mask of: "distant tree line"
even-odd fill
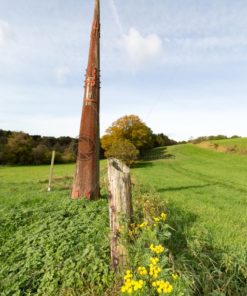
[[[16,132],[10,131],[0,130],[0,164],[9,164],[28,165],[33,164],[37,165],[50,163],[51,156],[52,150],[56,150],[56,163],[67,163],[75,161],[76,155],[77,139],[69,137],[43,137],[39,135],[30,135],[26,133],[22,132]]]
[[[0,164],[23,165],[35,165],[50,164],[52,150],[56,151],[55,163],[71,163],[76,161],[78,139],[70,137],[49,137],[37,135],[30,135],[27,133],[22,132],[8,131],[0,129]],[[130,163],[143,155],[146,151],[156,147],[174,145],[178,143],[162,133],[158,134],[154,134],[149,127],[148,127],[140,120],[138,116],[130,115],[121,118],[112,124],[113,125],[107,129],[106,135],[101,138],[100,158],[109,157],[116,157],[124,159],[130,159]]]
[[[193,139],[189,140],[190,143],[197,144],[202,142],[209,141],[219,140],[228,139],[241,138],[240,136],[236,135],[234,135],[230,137],[228,137],[224,135],[218,135],[214,136],[212,135],[210,136],[203,136]]]

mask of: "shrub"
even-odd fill
[[[127,269],[122,282],[121,295],[150,296],[163,295],[167,294],[172,295],[188,295],[189,289],[186,280],[187,280],[180,272],[175,270],[172,260],[170,259],[171,255],[167,247],[166,242],[170,237],[170,226],[165,222],[167,214],[163,212],[158,215],[147,218],[138,223],[132,224],[128,233],[122,235],[126,242],[129,253],[129,269]]]
[[[115,142],[113,142],[113,143],[110,147],[105,153],[105,156],[108,158],[112,157],[115,158],[119,159],[123,161],[129,166],[134,163],[137,159],[139,154],[139,152],[136,148],[130,141],[126,140],[119,140]]]

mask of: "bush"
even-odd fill
[[[131,229],[126,233],[121,229],[121,237],[128,250],[129,258],[128,268],[123,278],[121,290],[121,295],[145,296],[169,295],[190,295],[189,281],[180,271],[175,268],[174,263],[172,259],[172,255],[167,247],[168,242],[171,238],[170,226],[166,222],[167,213],[159,210],[165,210],[164,203],[152,197],[152,195],[146,194],[142,197],[137,197],[138,207],[134,209],[136,210],[134,219],[135,223],[131,224]],[[140,208],[139,205],[144,205],[147,203],[150,208],[146,209]],[[147,201],[151,196],[151,202]]]
[[[153,147],[152,131],[138,116],[134,115],[127,115],[120,118],[116,121],[112,123],[112,124],[106,131],[106,135],[103,136],[101,140],[102,144],[102,148],[107,151],[111,147],[113,143],[119,140],[127,140],[133,144],[139,151],[147,150]]]
[[[105,152],[105,156],[108,158],[112,157],[115,158],[119,159],[123,161],[129,166],[134,163],[137,159],[139,154],[139,152],[136,148],[130,141],[126,140],[119,140],[115,142],[110,146],[110,148]]]

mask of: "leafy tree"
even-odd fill
[[[6,163],[17,164],[31,164],[33,159],[32,156],[32,150],[33,144],[32,139],[29,135],[22,132],[13,132],[8,138],[7,143],[4,149],[4,159]]]
[[[137,160],[139,153],[139,152],[136,148],[130,141],[121,139],[113,143],[110,147],[105,153],[105,156],[108,158],[112,157],[115,158],[119,159],[123,161],[129,166],[135,162],[135,160]]]
[[[167,146],[176,145],[177,143],[176,141],[171,139],[167,136],[162,133],[158,134],[154,134],[153,136],[153,139],[154,147],[158,147]]]
[[[72,141],[66,149],[65,147],[65,149],[62,156],[62,161],[65,163],[70,163],[76,161],[76,154],[74,152],[74,144]]]
[[[142,151],[147,149],[152,148],[152,131],[138,116],[134,115],[127,115],[120,118],[111,125],[106,131],[106,135],[102,137],[101,143],[104,150],[108,151],[114,143],[120,140],[127,140],[135,146],[138,150]]]
[[[38,145],[38,146],[32,149],[33,159],[33,163],[37,165],[42,164],[49,164],[50,162],[51,156],[51,152],[45,145],[41,144]]]

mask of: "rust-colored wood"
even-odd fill
[[[84,97],[81,119],[79,138],[76,168],[73,185],[71,194],[71,198],[76,199],[82,198],[84,197],[88,199],[98,199],[100,194],[99,181],[99,126],[100,92],[100,9],[99,0],[95,0],[94,16],[91,33],[88,63],[86,73]]]
[[[110,234],[111,256],[112,266],[115,271],[123,269],[126,264],[127,256],[127,252],[125,248],[121,243],[119,239],[120,234],[122,229],[128,230],[127,229],[133,213],[132,202],[131,186],[130,169],[122,161],[115,159],[108,159],[108,179],[109,201],[110,230]]]

